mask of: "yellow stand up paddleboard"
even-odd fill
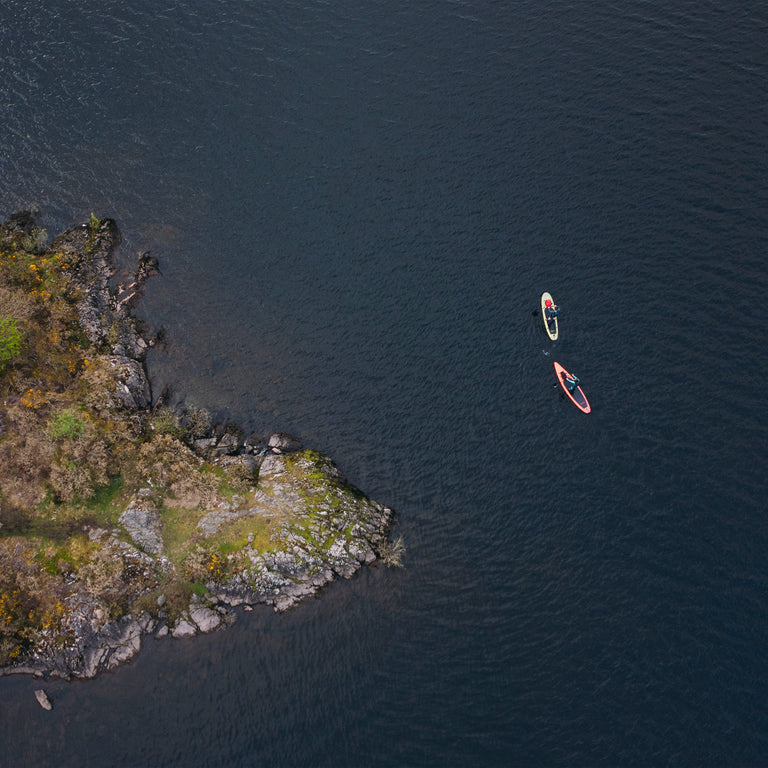
[[[544,292],[541,297],[541,309],[542,317],[547,334],[552,341],[557,340],[559,331],[558,326],[558,321],[557,317],[548,320],[546,314],[546,301],[549,300],[554,305],[554,301],[548,292]]]

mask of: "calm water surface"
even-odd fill
[[[138,8],[136,3],[5,0],[0,13],[0,212],[34,207],[50,235],[96,214],[116,218],[125,238],[117,260],[126,269],[145,248],[159,258],[163,275],[151,284],[140,314],[169,339],[148,361],[154,387],[257,431],[288,430],[327,453],[372,497],[396,508],[408,551],[401,571],[373,567],[284,616],[254,610],[225,633],[184,641],[149,641],[135,663],[94,681],[45,684],[56,706],[47,714],[34,702],[32,678],[0,678],[0,764],[10,766],[758,765],[768,762],[768,528],[766,502],[768,431],[764,398],[768,184],[768,11],[763,3],[560,2],[220,2],[188,0]],[[562,397],[553,374],[554,359],[579,374],[594,411],[586,417]],[[534,313],[545,289],[563,306],[560,341],[549,343]]]

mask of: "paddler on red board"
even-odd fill
[[[580,379],[574,374],[563,372],[562,376],[568,391],[572,393],[578,387],[580,383]]]

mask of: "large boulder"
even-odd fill
[[[161,529],[160,517],[156,509],[156,500],[153,492],[148,489],[142,489],[132,500],[120,516],[119,521],[129,534],[135,544],[149,554],[154,555],[161,555],[163,548]]]
[[[302,444],[299,439],[286,433],[280,432],[272,435],[269,440],[268,446],[274,454],[280,454],[293,453],[302,449]]]
[[[192,621],[188,614],[184,612],[171,632],[172,637],[177,638],[189,637],[197,634],[197,627]]]
[[[52,704],[49,698],[46,693],[44,689],[36,689],[35,692],[35,696],[38,702],[43,709],[48,710],[52,710]]]
[[[198,628],[200,632],[205,633],[212,631],[219,627],[222,622],[222,616],[216,611],[204,605],[194,605],[190,607],[190,618]]]

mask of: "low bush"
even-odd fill
[[[379,557],[386,566],[391,567],[402,567],[405,553],[405,546],[401,535],[393,541],[388,540],[384,540],[379,547]]]
[[[18,327],[15,319],[10,317],[6,317],[0,320],[0,372],[4,371],[6,367],[12,360],[20,355],[23,339],[23,335],[21,331]]]
[[[50,437],[54,440],[66,439],[69,440],[75,440],[83,434],[85,427],[85,423],[81,415],[76,411],[72,409],[67,409],[54,416],[49,422],[49,431]]]
[[[181,424],[179,414],[170,408],[160,408],[153,416],[149,425],[156,435],[169,435],[176,438],[180,438],[184,436],[185,431]]]
[[[217,582],[222,580],[226,571],[226,561],[222,553],[213,551],[198,545],[185,559],[183,568],[185,576],[192,582],[203,582],[212,581]]]
[[[23,249],[29,253],[37,253],[43,250],[45,247],[48,237],[46,230],[35,227],[32,231],[21,238],[21,244]]]
[[[193,439],[204,437],[210,434],[212,426],[212,420],[209,411],[203,408],[191,407],[184,414],[186,425],[187,435]]]
[[[66,418],[60,426],[63,431],[66,427],[70,432],[60,438],[50,472],[50,483],[58,500],[70,502],[78,498],[84,500],[92,497],[98,487],[109,482],[110,454],[106,441],[93,424],[84,419]]]

